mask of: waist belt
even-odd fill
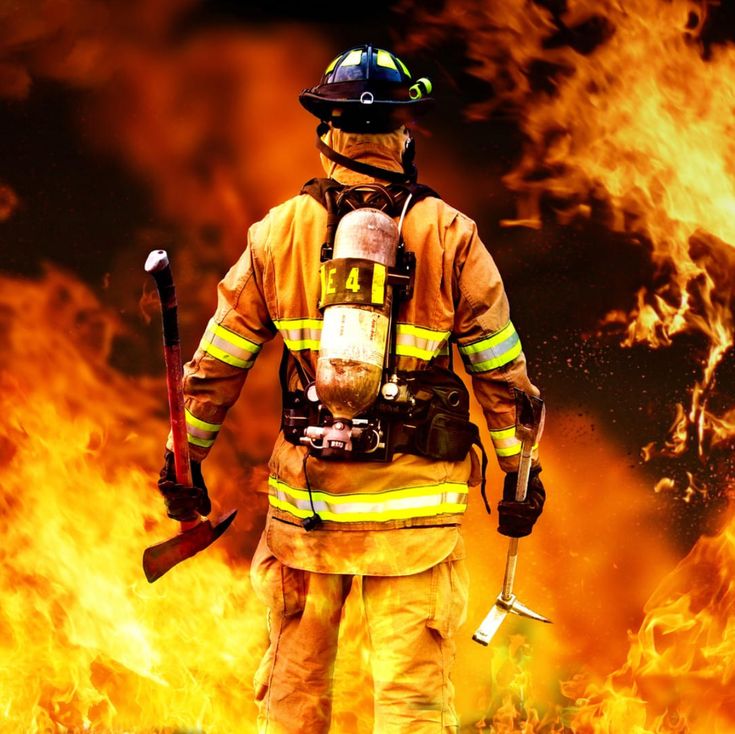
[[[479,437],[479,428],[469,420],[469,394],[464,384],[452,370],[436,366],[423,370],[398,372],[397,388],[402,397],[398,400],[388,400],[380,395],[369,412],[353,419],[357,434],[350,457],[344,460],[390,462],[395,453],[409,453],[437,460],[458,461],[464,460],[474,444],[479,447],[482,458],[481,494],[489,513],[490,509],[485,494],[485,479],[488,459]],[[331,415],[319,402],[314,388],[308,385],[305,390],[284,391],[283,400],[282,428],[285,439],[295,445],[307,445],[310,454],[320,458],[320,448],[304,438],[307,425],[330,425]]]

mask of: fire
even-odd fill
[[[9,734],[82,731],[115,732],[206,731],[210,734],[256,731],[251,681],[266,644],[265,609],[252,595],[245,532],[262,518],[265,504],[244,492],[226,454],[206,467],[215,503],[225,497],[244,511],[227,537],[151,586],[141,572],[142,549],[177,532],[175,524],[167,520],[154,483],[167,430],[164,382],[124,377],[106,364],[111,342],[120,325],[83,284],[54,270],[39,282],[0,278],[0,312],[3,318],[3,353],[13,356],[0,369],[0,398],[4,419],[0,428],[0,527],[4,538],[0,571],[1,606],[0,730]],[[367,646],[358,609],[353,603],[346,612],[334,718],[343,731],[368,734],[370,721],[370,688],[354,676],[365,667]]]
[[[625,330],[624,347],[643,342],[655,348],[668,346],[683,331],[703,336],[707,352],[686,413],[689,428],[682,450],[692,441],[703,458],[712,434],[722,430],[722,420],[707,407],[718,367],[733,343],[731,247],[735,240],[732,212],[735,208],[733,89],[727,82],[735,77],[735,52],[731,46],[714,47],[707,58],[697,37],[706,22],[708,4],[687,1],[618,3],[612,1],[570,3],[565,12],[548,10],[545,3],[455,4],[435,20],[420,14],[414,44],[430,43],[450,30],[465,29],[472,73],[493,83],[494,99],[470,107],[469,117],[479,119],[501,105],[516,108],[526,140],[521,161],[503,180],[518,196],[519,217],[504,224],[541,228],[546,211],[567,224],[586,219],[594,213],[612,228],[646,242],[657,271],[655,283],[642,287],[630,312],[609,313],[607,324],[617,323]]]
[[[204,472],[216,502],[241,508],[236,525],[220,542],[149,587],[140,570],[141,550],[174,532],[153,486],[166,428],[163,381],[123,375],[108,364],[114,337],[132,326],[107,310],[74,278],[52,271],[36,283],[3,277],[0,285],[0,337],[7,357],[0,372],[0,520],[3,532],[0,623],[0,732],[50,732],[255,731],[250,681],[266,642],[262,607],[252,598],[246,567],[265,507],[256,493],[277,424],[276,346],[265,348]],[[710,408],[719,367],[732,342],[732,162],[729,87],[735,55],[726,46],[704,59],[697,38],[705,17],[694,3],[569,2],[565,13],[554,16],[543,3],[450,3],[434,19],[414,7],[414,27],[419,44],[452,29],[462,32],[477,74],[494,82],[496,101],[516,106],[528,141],[521,162],[504,182],[519,195],[518,223],[541,228],[550,210],[570,225],[595,216],[649,248],[658,273],[627,308],[608,314],[608,325],[622,328],[624,344],[667,348],[686,332],[698,335],[702,345],[701,371],[689,402],[672,413],[668,439],[650,443],[646,456],[680,459],[693,444],[700,458],[730,445],[735,414]],[[556,496],[535,537],[522,546],[518,596],[555,620],[551,629],[510,620],[490,651],[470,642],[471,626],[481,620],[499,589],[505,546],[475,500],[467,519],[467,546],[474,572],[470,616],[460,635],[455,679],[459,708],[468,726],[493,732],[682,732],[723,734],[731,730],[733,525],[698,545],[671,576],[676,555],[660,521],[661,496],[674,491],[674,479],[662,478],[656,495],[600,425],[601,418],[554,407],[544,443],[544,474]],[[85,90],[83,136],[98,150],[116,154],[150,189],[159,213],[178,228],[187,245],[176,259],[183,332],[193,345],[212,309],[215,282],[241,249],[246,225],[318,171],[311,122],[293,102],[294,91],[313,83],[335,49],[311,32],[285,27],[269,38],[249,29],[196,35],[170,46],[167,34],[190,2],[96,4],[77,0],[40,15],[32,5],[2,13],[7,61],[0,70],[0,95],[21,100],[39,76]],[[358,606],[346,610],[336,677],[334,732],[369,734],[372,720],[368,652]],[[142,285],[132,277],[156,233],[146,233],[117,263],[110,277],[112,291],[128,304],[136,304]],[[713,490],[692,475],[684,500]],[[149,351],[159,344],[156,315],[150,327]],[[470,112],[478,120],[493,107],[479,102]],[[458,166],[443,165],[448,181]]]
[[[2,403],[0,520],[4,539],[0,572],[3,664],[0,668],[0,708],[5,732],[144,730],[159,726],[199,728],[205,720],[214,730],[231,731],[234,720],[253,718],[248,696],[222,696],[222,688],[236,691],[243,686],[242,670],[251,670],[263,640],[253,633],[252,619],[260,615],[250,592],[246,565],[225,564],[222,549],[214,549],[158,586],[149,586],[140,572],[141,549],[171,534],[173,524],[166,521],[151,482],[166,430],[157,393],[114,372],[104,363],[116,324],[82,285],[54,271],[42,283],[2,280],[3,352],[12,356],[0,372]]]
[[[673,462],[695,455],[701,467],[696,473],[685,469],[689,484],[682,490],[670,476],[659,479],[656,492],[675,492],[685,503],[716,497],[732,500],[732,474],[724,454],[735,437],[733,409],[722,409],[723,396],[716,394],[718,371],[733,345],[733,265],[735,193],[735,151],[733,147],[735,54],[732,44],[717,46],[706,43],[707,24],[716,2],[650,2],[646,0],[554,3],[531,3],[455,3],[432,16],[413,2],[404,2],[401,10],[414,20],[410,47],[440,46],[445,39],[463,38],[471,72],[492,86],[488,100],[477,102],[467,111],[470,119],[482,120],[499,108],[515,113],[525,137],[521,160],[503,180],[518,196],[518,217],[504,224],[541,229],[551,216],[569,226],[582,226],[591,217],[648,249],[655,270],[653,279],[641,287],[630,307],[609,313],[599,331],[616,325],[622,334],[621,345],[668,348],[685,334],[694,338],[698,370],[687,404],[675,405],[667,439],[650,442],[643,450],[644,461],[663,456]],[[733,523],[731,519],[715,538],[701,538],[676,570],[665,578],[644,608],[645,618],[632,640],[627,662],[606,678],[600,669],[571,679],[561,690],[575,704],[553,721],[573,732],[732,732],[733,618]],[[498,731],[553,731],[535,722],[521,726],[518,711],[508,719],[508,707],[497,705]]]

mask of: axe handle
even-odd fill
[[[525,501],[526,497],[532,461],[533,439],[523,439],[519,464],[515,498],[520,502]],[[501,599],[507,601],[511,599],[515,578],[518,558],[519,538],[511,538],[509,542]]]
[[[176,478],[177,483],[191,487],[192,480],[182,384],[183,374],[177,313],[176,293],[171,269],[167,254],[161,250],[150,253],[145,269],[154,277],[160,298],[163,328],[164,358],[165,362],[167,389]],[[181,530],[185,531],[197,526],[200,520],[181,522]]]

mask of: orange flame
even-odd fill
[[[469,118],[481,119],[500,105],[516,107],[527,142],[519,165],[503,179],[506,185],[519,194],[518,218],[505,224],[542,227],[543,211],[551,208],[564,223],[588,218],[594,210],[614,229],[648,241],[660,285],[641,289],[631,313],[614,312],[606,320],[625,327],[624,347],[643,342],[655,348],[666,346],[681,332],[700,333],[708,348],[687,412],[683,450],[692,438],[702,458],[714,433],[722,434],[722,420],[707,408],[718,365],[733,343],[731,247],[735,242],[735,194],[732,99],[730,86],[722,81],[735,78],[735,50],[731,45],[717,48],[705,59],[697,35],[704,23],[708,4],[678,0],[671,2],[585,2],[564,3],[565,11],[551,12],[545,3],[456,3],[435,18],[418,11],[414,43],[433,43],[451,28],[465,34],[472,73],[493,83],[494,98],[469,108]]]
[[[679,404],[666,441],[650,443],[643,451],[645,461],[660,454],[677,459],[693,448],[704,463],[714,445],[723,447],[735,437],[734,410],[717,415],[710,405],[720,364],[733,345],[733,263],[735,195],[732,84],[735,74],[735,49],[731,44],[704,50],[700,38],[712,2],[589,1],[536,3],[454,3],[434,15],[407,1],[401,10],[413,13],[413,45],[441,45],[443,38],[464,39],[472,73],[492,85],[492,99],[474,104],[467,112],[471,119],[482,120],[498,108],[515,110],[526,139],[520,163],[503,180],[519,197],[518,218],[505,224],[541,228],[549,212],[569,226],[592,216],[648,246],[656,272],[654,283],[639,290],[632,310],[609,313],[604,323],[620,325],[624,331],[623,347],[643,342],[653,348],[669,347],[681,333],[698,334],[706,346],[688,407]],[[575,705],[552,720],[569,731],[589,734],[600,732],[732,732],[734,640],[732,520],[716,538],[700,540],[678,569],[667,577],[645,607],[646,618],[631,644],[627,664],[600,684],[599,672],[572,678],[561,690]],[[683,501],[714,493],[732,499],[732,486],[707,487],[689,471]],[[506,706],[495,709],[509,731],[547,731],[550,724],[523,724],[517,716],[509,725]],[[659,493],[673,490],[675,482],[663,477],[655,487]]]
[[[152,483],[166,430],[162,382],[124,377],[106,365],[117,323],[77,281],[53,272],[40,284],[4,280],[0,300],[7,359],[2,371],[0,457],[3,544],[1,629],[0,708],[9,732],[161,731],[161,727],[206,729],[210,733],[254,730],[250,680],[264,643],[262,609],[252,600],[246,574],[246,513],[241,512],[233,535],[150,588],[138,568],[141,549],[171,533]],[[284,170],[299,183],[314,173],[311,146],[286,143],[312,139],[311,120],[281,111],[283,98],[273,92],[285,77],[291,90],[319,76],[304,59],[318,56],[324,41],[289,29],[272,41],[228,32],[170,49],[161,39],[186,2],[97,4],[80,0],[39,15],[29,3],[6,26],[14,62],[0,70],[0,94],[23,97],[30,83],[30,70],[91,91],[84,130],[101,147],[123,153],[132,169],[153,186],[160,211],[190,232],[194,243],[178,261],[192,290],[182,315],[200,333],[220,269],[241,249],[244,226],[273,201],[293,192]],[[481,619],[498,590],[505,546],[476,506],[466,518],[474,587],[469,621],[461,638],[455,680],[464,720],[497,732],[606,731],[677,731],[688,718],[695,722],[696,689],[687,690],[677,715],[646,702],[649,678],[638,671],[655,652],[656,633],[645,635],[623,674],[600,684],[600,672],[620,667],[628,628],[637,626],[648,590],[673,564],[671,550],[659,532],[655,501],[609,438],[592,433],[587,420],[557,410],[545,446],[544,470],[551,486],[561,488],[535,542],[536,552],[522,556],[521,598],[556,620],[551,630],[510,622],[491,652],[471,643],[469,625]],[[523,219],[540,227],[543,192],[551,191],[569,221],[588,214],[606,190],[614,226],[648,233],[682,284],[642,294],[634,318],[648,338],[666,346],[683,328],[696,328],[714,343],[716,328],[700,314],[719,305],[722,268],[711,236],[701,236],[705,248],[666,249],[675,235],[655,240],[645,207],[633,208],[636,197],[603,184],[605,155],[591,178],[576,146],[578,110],[562,118],[567,132],[542,134],[552,115],[539,103],[529,112],[527,132],[538,147],[536,158],[569,177],[548,175],[538,188],[519,174],[517,189],[525,193]],[[565,48],[540,51],[536,40],[556,28],[546,10],[522,3],[504,3],[493,27],[508,43],[481,43],[486,9],[453,3],[440,21],[472,26],[478,42],[469,48],[488,77],[511,59],[530,62],[538,54],[595,64],[606,46],[583,59]],[[235,497],[242,479],[230,457],[236,444],[249,446],[248,461],[261,464],[269,449],[268,432],[251,415],[274,416],[276,399],[261,388],[272,383],[276,353],[265,350],[246,387],[247,394],[227,421],[246,436],[223,433],[206,473],[216,498]],[[351,734],[371,732],[371,697],[359,608],[347,609],[338,664],[334,730]],[[727,441],[729,417],[709,415],[704,392],[694,413],[681,407],[682,420]],[[520,104],[531,91],[519,65],[501,92]],[[580,659],[590,666],[590,676],[564,686],[565,702],[556,683],[578,671]],[[711,349],[702,384],[710,385],[722,353]],[[613,139],[618,127],[605,126],[581,141]],[[621,10],[612,2],[595,5],[617,23]],[[647,150],[620,159],[633,167],[651,153]],[[647,613],[648,630],[663,629],[655,620],[659,603]],[[667,23],[683,3],[675,3],[655,19]],[[582,4],[571,8],[569,25],[587,14]],[[696,228],[726,239],[726,233],[695,221]],[[640,199],[645,203],[663,196],[661,186]],[[243,93],[197,96],[213,88]],[[139,29],[146,42],[133,42],[130,27]],[[40,49],[26,66],[23,49]],[[727,658],[727,644],[708,660]],[[257,498],[239,496],[234,504],[255,503]],[[651,20],[641,0],[638,16]]]

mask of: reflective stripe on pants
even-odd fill
[[[445,561],[423,572],[409,576],[367,577],[353,587],[353,593],[361,588],[370,643],[375,703],[375,734],[457,734],[460,724],[454,709],[454,690],[449,676],[455,655],[454,633],[466,616],[468,581],[464,560]],[[270,645],[254,678],[259,734],[327,734],[330,728],[332,679],[342,607],[352,586],[353,576],[313,573],[285,567],[268,551],[262,538],[250,569],[255,591],[269,609]]]

